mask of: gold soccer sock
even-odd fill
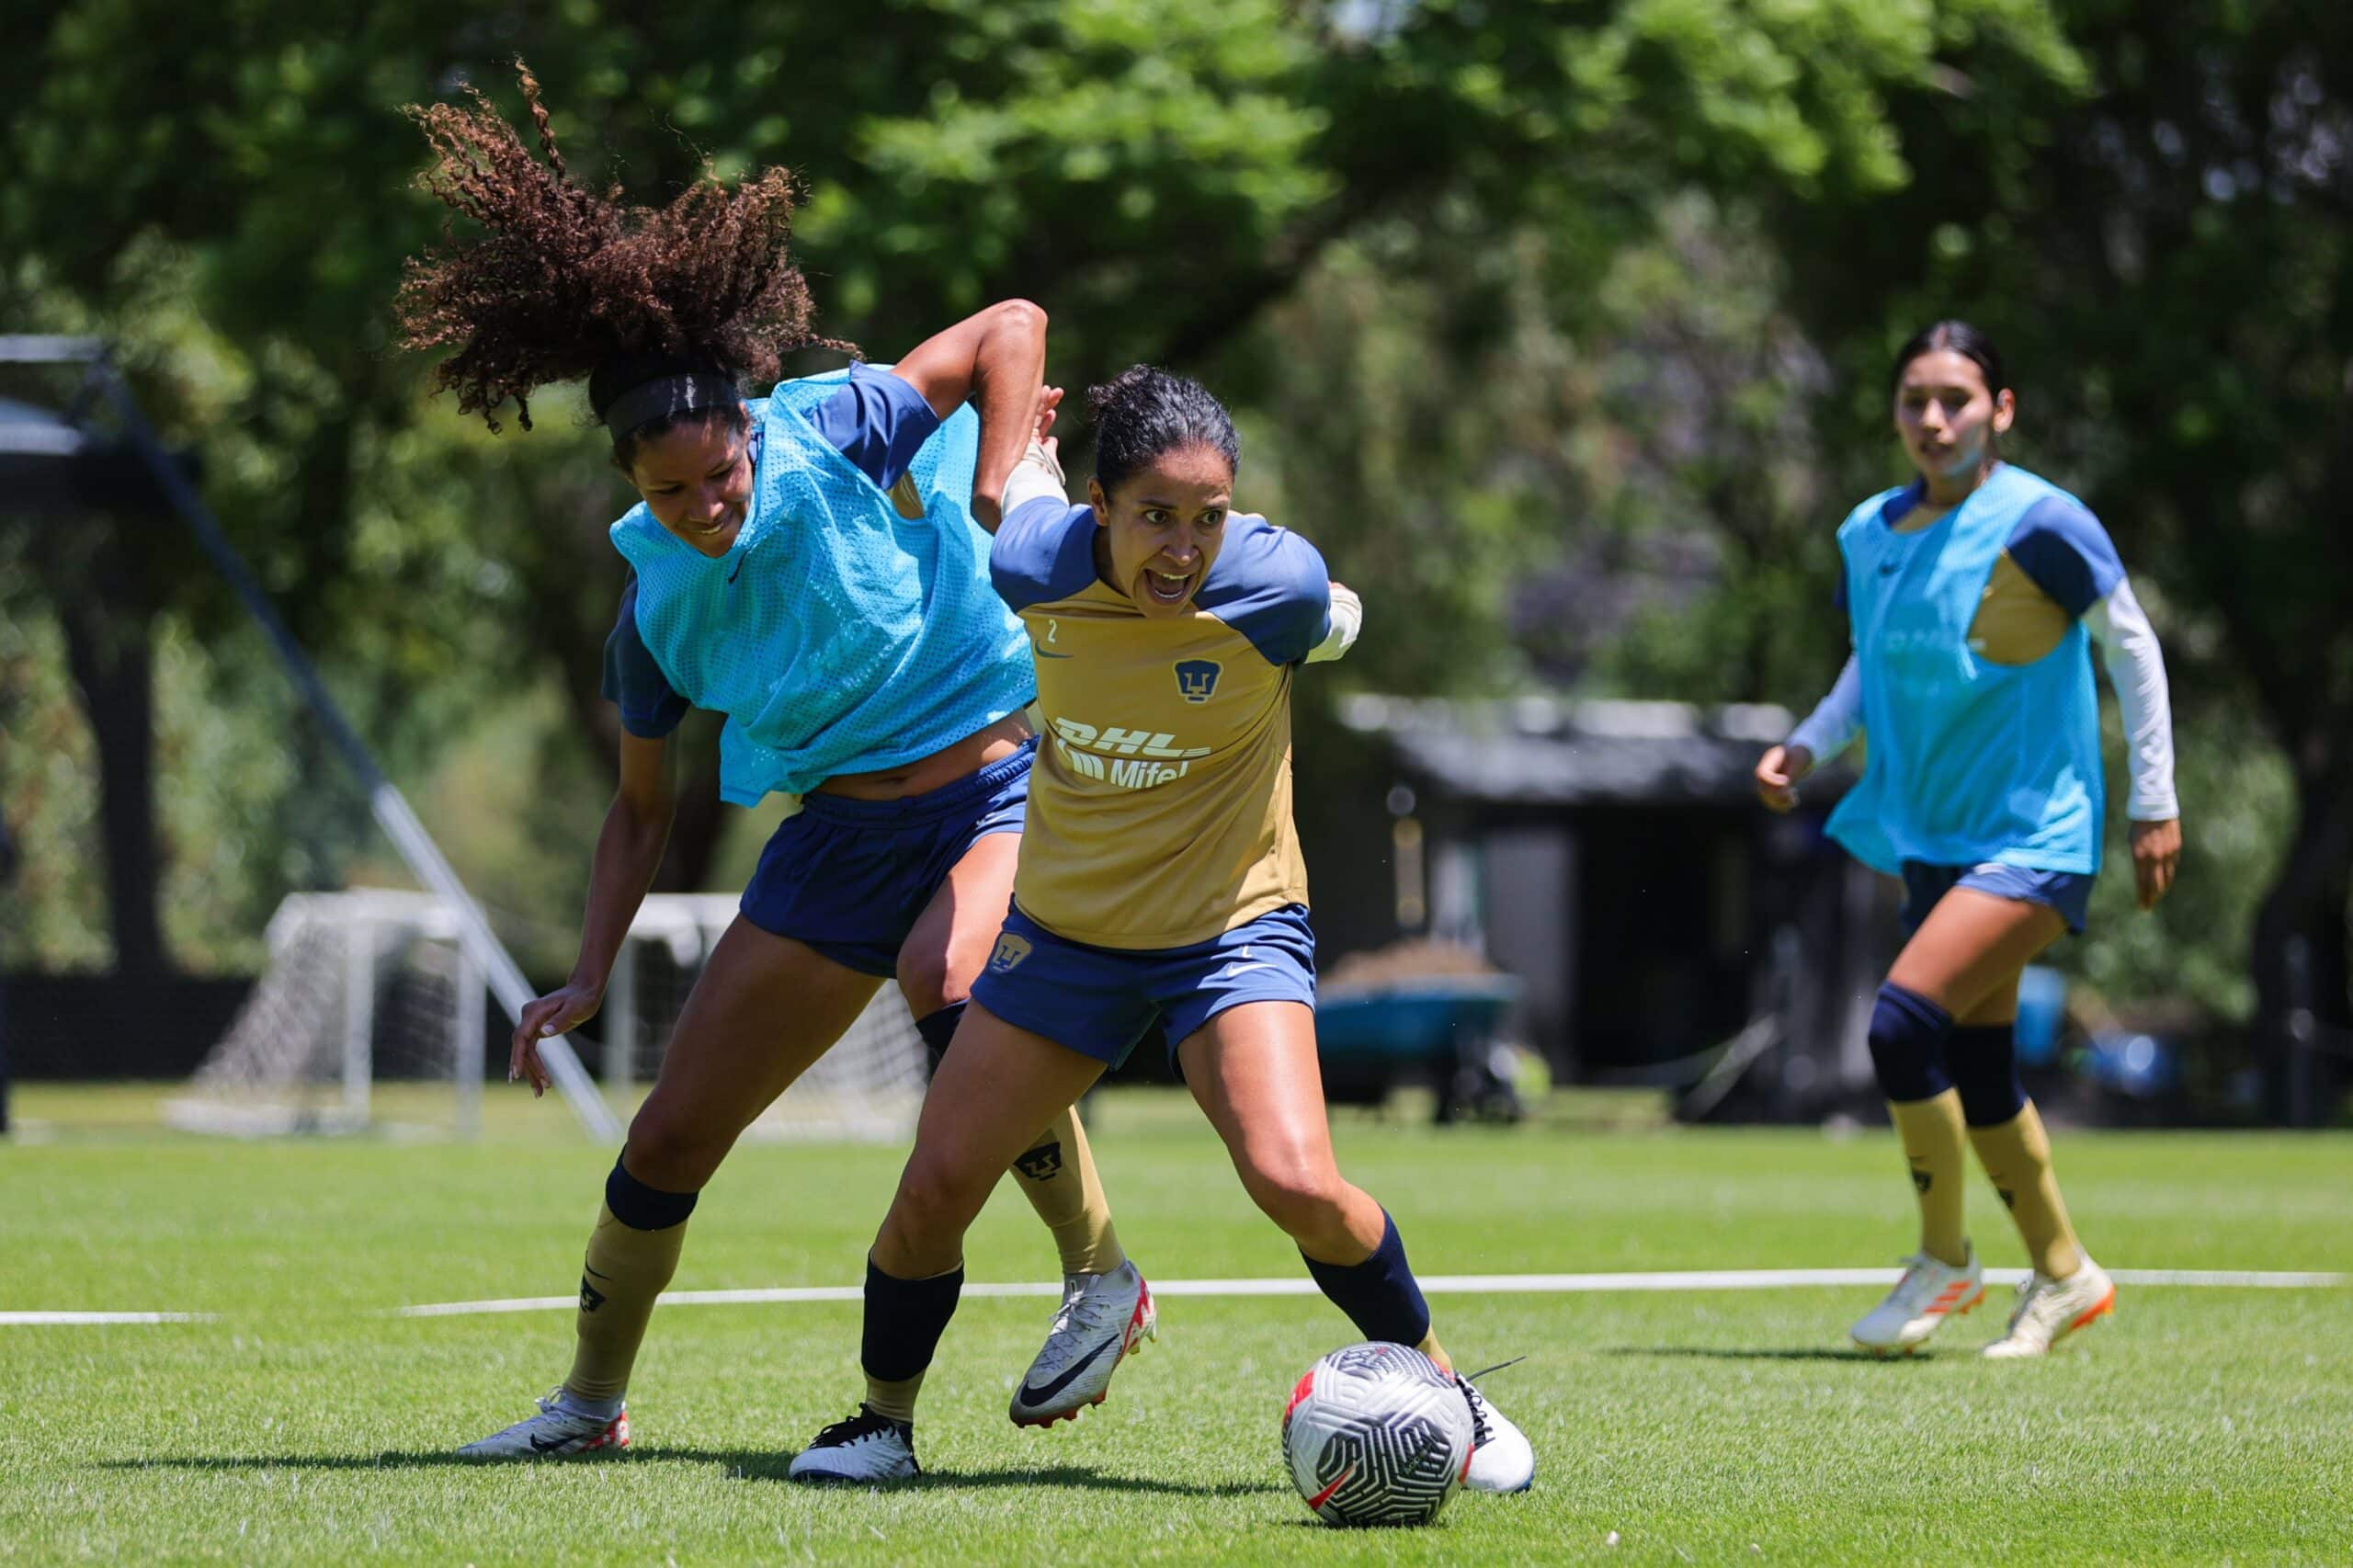
[[[1011,1168],[1026,1197],[1054,1236],[1064,1274],[1099,1274],[1118,1269],[1127,1258],[1118,1240],[1085,1131],[1074,1107],[1063,1111],[1029,1148],[1017,1157]]]
[[[655,1301],[676,1271],[687,1226],[683,1220],[659,1230],[638,1230],[617,1219],[610,1209],[602,1205],[586,1251],[576,1324],[575,1358],[563,1388],[583,1402],[618,1401],[623,1394]]]
[[[1966,1131],[1958,1092],[1949,1089],[1922,1101],[1887,1102],[1910,1168],[1921,1211],[1921,1248],[1926,1254],[1952,1267],[1965,1265],[1969,1254],[1964,1227]]]
[[[1420,1352],[1449,1372],[1453,1371],[1453,1365],[1449,1356],[1438,1340],[1433,1328],[1415,1347]]]
[[[910,1378],[892,1381],[881,1380],[869,1373],[866,1377],[867,1394],[864,1403],[877,1414],[903,1423],[913,1424],[917,1398],[926,1373],[919,1371]]]
[[[2027,1247],[2033,1268],[2051,1278],[2064,1278],[2079,1268],[2084,1256],[2057,1187],[2048,1136],[2035,1107],[2029,1101],[2016,1119],[1997,1126],[1970,1129],[1969,1135],[1979,1159],[2006,1207]]]

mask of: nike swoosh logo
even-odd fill
[[[1356,1466],[1351,1465],[1328,1485],[1308,1499],[1306,1504],[1312,1511],[1318,1511],[1355,1473]]]
[[[1038,658],[1059,659],[1066,659],[1075,656],[1068,653],[1051,653],[1033,646],[1033,653]]]
[[[1246,971],[1272,968],[1270,964],[1264,962],[1252,962],[1230,964],[1214,978],[1222,979],[1229,978]]]
[[[559,1437],[544,1439],[533,1436],[529,1441],[534,1451],[543,1453],[563,1447],[570,1439]]]
[[[1025,1403],[1034,1404],[1051,1398],[1063,1392],[1096,1359],[1118,1342],[1118,1335],[1106,1339],[1045,1385],[1034,1387],[1025,1382],[1019,1395]]]

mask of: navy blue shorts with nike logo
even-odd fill
[[[1221,1012],[1246,1002],[1295,1001],[1313,1008],[1316,995],[1314,938],[1305,905],[1287,905],[1199,944],[1169,949],[1116,949],[1078,943],[1055,935],[1027,916],[1017,904],[1009,913],[989,961],[974,983],[972,1000],[1007,1022],[1117,1068],[1156,1022],[1165,1031],[1172,1068],[1178,1045]]]
[[[780,824],[767,845],[740,904],[744,917],[768,933],[801,941],[828,958],[859,972],[887,978],[894,975],[900,947],[953,866],[983,837],[1023,830],[1035,737],[1011,755],[941,789],[893,801],[863,801],[819,792],[803,797],[801,811]]]

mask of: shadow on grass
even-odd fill
[[[895,1492],[1022,1487],[1060,1487],[1091,1491],[1147,1494],[1213,1499],[1281,1494],[1288,1489],[1277,1483],[1197,1483],[1111,1473],[1073,1465],[1002,1467],[933,1470],[889,1487]],[[445,1450],[423,1451],[388,1450],[372,1455],[323,1454],[176,1456],[98,1461],[93,1468],[119,1471],[154,1469],[224,1472],[271,1471],[352,1471],[414,1469],[503,1470],[519,1461],[473,1460]],[[564,1464],[687,1463],[722,1467],[733,1479],[784,1482],[794,1453],[788,1451],[646,1446],[625,1452],[569,1456]],[[812,1490],[847,1490],[857,1483],[812,1483]]]
[[[1764,1348],[1689,1346],[1623,1346],[1606,1349],[1601,1354],[1618,1357],[1674,1358],[1744,1360],[1833,1361],[1893,1365],[1938,1359],[1939,1352],[1921,1349],[1911,1355],[1881,1355],[1857,1347]]]

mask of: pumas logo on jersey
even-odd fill
[[[1190,659],[1175,663],[1173,667],[1179,693],[1189,703],[1203,703],[1212,695],[1222,671],[1222,665],[1217,661],[1203,659]]]
[[[1033,944],[1027,939],[1014,933],[1002,933],[998,938],[987,966],[994,972],[1006,972],[1017,967],[1033,952]]]

